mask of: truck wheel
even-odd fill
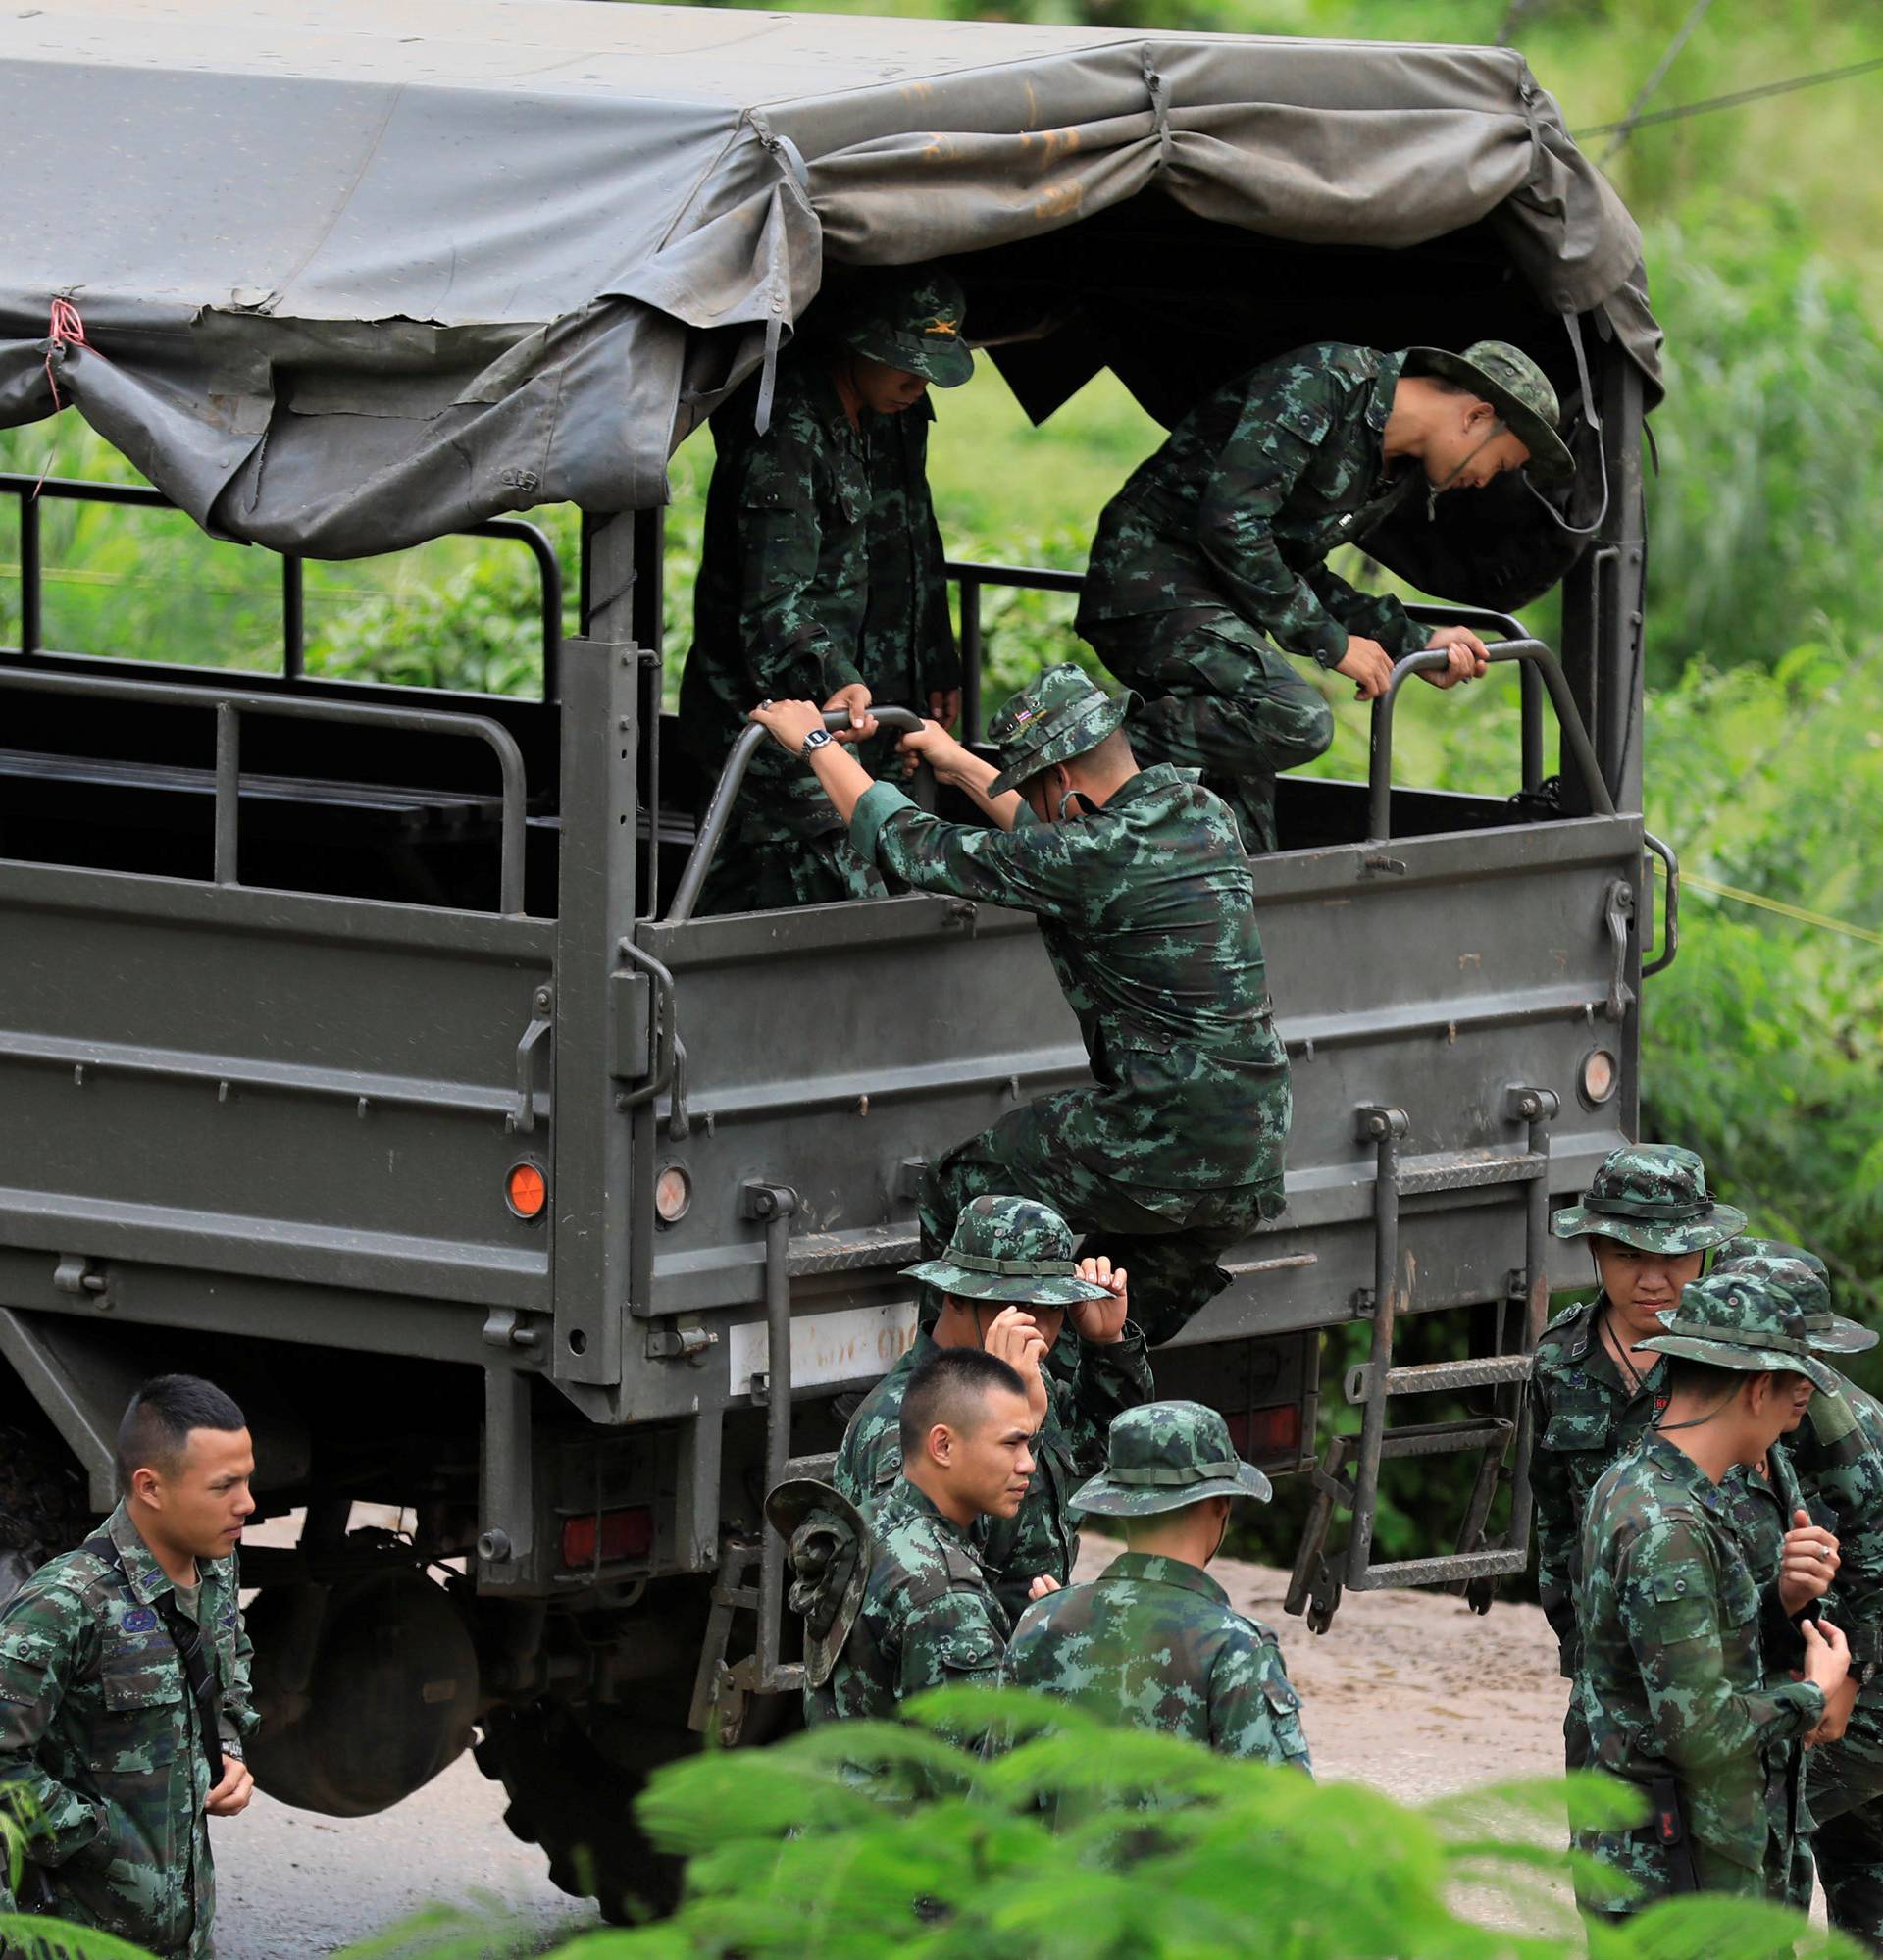
[[[76,1547],[87,1534],[93,1522],[84,1482],[62,1443],[16,1424],[0,1424],[0,1604],[4,1604],[31,1573],[56,1554]]]
[[[679,1900],[683,1862],[657,1853],[634,1820],[632,1806],[650,1771],[698,1743],[688,1730],[643,1729],[628,1761],[601,1750],[584,1726],[584,1711],[540,1702],[519,1709],[497,1709],[487,1715],[474,1755],[484,1775],[502,1783],[509,1799],[504,1820],[517,1838],[540,1845],[548,1857],[551,1882],[572,1896],[594,1896],[605,1918],[616,1924],[671,1910]]]

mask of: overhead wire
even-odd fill
[[[1604,165],[1622,149],[1639,124],[1640,118],[1710,6],[1712,0],[1693,0],[1693,5],[1651,74],[1637,92],[1612,140],[1599,161]]]
[[[1795,922],[1839,934],[1871,945],[1883,947],[1883,932],[1705,877],[1690,871],[1682,871],[1682,885],[1782,916]]]
[[[1661,110],[1649,112],[1633,117],[1589,127],[1572,133],[1579,143],[1593,137],[1689,119],[1800,90],[1849,79],[1883,69],[1883,56],[1879,56]]]

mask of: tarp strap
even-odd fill
[[[754,416],[754,430],[760,437],[768,433],[774,398],[787,297],[775,284],[769,284],[766,296],[768,309],[762,370]],[[758,112],[747,112],[747,121],[758,140],[777,165],[802,188],[808,189],[808,175],[801,154],[789,138],[781,137]]]
[[[1572,537],[1593,537],[1599,533],[1607,515],[1609,504],[1609,479],[1603,425],[1577,314],[1569,309],[1561,315],[1572,347],[1581,394],[1581,416],[1596,436],[1598,460],[1602,475],[1602,499],[1596,517],[1587,525],[1574,524],[1524,473],[1525,486],[1550,514],[1558,529]]]
[[[1150,48],[1145,46],[1141,55],[1143,72],[1154,119],[1159,150],[1157,169],[1160,173],[1170,168],[1172,140],[1168,115],[1168,100],[1165,82],[1154,64]]]

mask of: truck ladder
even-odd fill
[[[1314,1492],[1285,1601],[1287,1612],[1305,1615],[1314,1632],[1328,1630],[1345,1587],[1365,1591],[1396,1586],[1447,1585],[1486,1611],[1497,1577],[1522,1571],[1528,1559],[1532,1402],[1526,1391],[1534,1350],[1548,1312],[1547,1241],[1550,1186],[1550,1124],[1560,1107],[1552,1091],[1513,1086],[1506,1094],[1506,1114],[1528,1126],[1524,1152],[1402,1165],[1400,1147],[1409,1125],[1400,1109],[1363,1105],[1355,1111],[1357,1136],[1375,1147],[1375,1284],[1367,1300],[1373,1329],[1369,1359],[1347,1372],[1346,1400],[1361,1409],[1361,1429],[1335,1436],[1313,1474]],[[1400,1264],[1400,1205],[1404,1197],[1518,1182],[1526,1187],[1524,1264],[1497,1308],[1494,1352],[1457,1361],[1394,1367],[1395,1323],[1410,1307],[1411,1272]],[[1453,1553],[1374,1564],[1371,1555],[1381,1463],[1410,1457],[1476,1453],[1478,1470]],[[1495,1390],[1489,1412],[1463,1419],[1388,1426],[1391,1398],[1477,1388]],[[1336,1506],[1353,1513],[1344,1557],[1329,1559],[1327,1540]],[[1486,1528],[1499,1486],[1507,1481],[1512,1492],[1504,1532],[1487,1543]]]

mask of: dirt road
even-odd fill
[[[1415,1801],[1484,1780],[1558,1772],[1563,1685],[1554,1673],[1553,1643],[1536,1607],[1501,1604],[1481,1619],[1450,1597],[1421,1593],[1349,1595],[1327,1635],[1317,1638],[1281,1611],[1285,1574],[1270,1569],[1226,1561],[1213,1569],[1238,1606],[1278,1629],[1293,1677],[1303,1695],[1308,1737],[1320,1777],[1363,1779],[1403,1800]],[[502,1795],[466,1758],[406,1803],[380,1817],[341,1821],[289,1810],[259,1796],[247,1816],[214,1826],[219,1886],[219,1960],[301,1960],[360,1938],[433,1901],[482,1892],[508,1903],[544,1948],[594,1920],[591,1909],[549,1886],[539,1852],[512,1838],[501,1823]],[[1099,1569],[1114,1548],[1088,1538],[1081,1573]]]

